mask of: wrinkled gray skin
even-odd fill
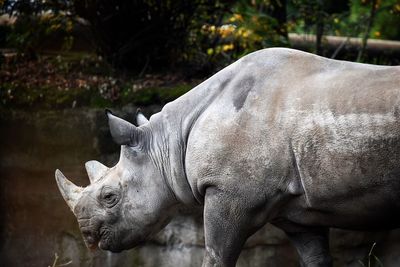
[[[74,186],[57,170],[56,177],[61,192],[76,216],[87,244],[116,252],[134,247],[165,226],[181,206],[204,205],[204,220],[206,249],[203,266],[234,266],[243,245],[247,238],[268,222],[284,230],[298,250],[303,266],[331,266],[328,244],[328,228],[333,227],[361,230],[388,229],[400,225],[400,67],[377,66],[332,60],[290,49],[272,48],[252,53],[222,70],[183,96],[168,104],[148,121],[142,114],[138,114],[139,128],[107,112],[113,140],[122,146],[120,160],[116,166],[108,168],[95,161],[86,164],[91,183],[87,188]]]

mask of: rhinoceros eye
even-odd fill
[[[101,200],[103,204],[109,208],[113,207],[114,206],[118,203],[119,199],[119,195],[113,190],[110,188],[104,187],[101,194]]]

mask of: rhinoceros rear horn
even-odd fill
[[[134,146],[138,145],[141,133],[141,130],[132,124],[112,114],[110,110],[106,110],[106,114],[107,116],[111,134],[114,141],[116,143],[120,145],[129,145]]]
[[[108,167],[107,167],[99,162],[94,160],[92,160],[85,163],[85,167],[89,177],[91,183],[93,183],[99,179],[104,176],[104,174],[108,171]]]
[[[83,188],[77,186],[70,181],[63,175],[61,171],[57,169],[55,173],[55,176],[58,187],[64,199],[71,210],[74,211],[74,207],[75,207],[81,195]]]

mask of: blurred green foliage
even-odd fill
[[[0,17],[0,46],[17,50],[17,58],[0,55],[0,105],[12,107],[38,107],[55,108],[81,106],[106,106],[128,103],[143,105],[154,103],[162,104],[174,99],[188,90],[193,83],[188,78],[205,77],[252,51],[273,46],[291,46],[289,33],[316,35],[315,43],[304,49],[325,56],[381,64],[397,64],[400,60],[386,51],[370,55],[366,48],[369,38],[400,40],[400,0],[240,0],[236,1],[220,0],[151,0],[135,1],[113,0],[2,0],[0,15],[9,14],[8,24],[4,22],[6,17]],[[350,37],[361,37],[362,43],[357,51],[329,47],[325,39],[327,35]],[[169,73],[177,73],[188,82],[147,83],[153,76],[145,78],[149,73],[158,74],[157,79],[165,80]],[[90,42],[83,54],[76,50],[69,51],[81,38]],[[51,42],[63,43],[53,49]]]
[[[63,14],[56,14],[48,13],[41,16],[22,16],[18,18],[13,26],[13,30],[8,37],[8,44],[16,48],[18,52],[32,58],[36,58],[36,54],[40,49],[41,46],[46,39],[58,34],[63,36],[64,41],[62,47],[64,50],[68,50],[72,47],[73,38],[70,34],[73,28],[73,21]]]
[[[217,0],[168,0],[156,1],[152,0],[136,1],[112,0],[45,0],[41,1],[23,0],[5,0],[1,10],[16,17],[16,21],[12,26],[12,30],[0,29],[0,39],[7,35],[8,45],[17,48],[20,53],[32,55],[42,47],[45,39],[54,34],[62,35],[66,49],[71,48],[73,41],[72,30],[78,24],[88,27],[91,33],[88,37],[100,55],[112,65],[120,69],[132,69],[138,74],[169,69],[182,69],[189,75],[205,75],[220,68],[246,54],[258,49],[274,46],[290,46],[287,32],[292,32],[316,35],[316,43],[313,52],[323,54],[323,35],[330,35],[400,40],[400,0],[241,0],[237,1]]]
[[[340,0],[336,1],[332,0],[323,1],[317,0],[292,0],[288,5],[288,16],[290,31],[294,31],[300,33],[316,33],[316,25],[319,19],[325,23],[325,34],[330,35],[358,37],[362,37],[370,15],[371,6],[374,0]],[[375,0],[376,10],[376,17],[373,24],[372,30],[369,37],[393,40],[400,40],[400,0]]]
[[[377,14],[370,33],[369,37],[381,39],[385,39],[400,40],[400,0],[381,0],[376,3]],[[368,18],[366,17],[370,9],[371,1],[367,1],[351,0],[351,15],[349,19],[350,23],[356,23],[365,22]]]
[[[4,29],[2,32],[6,31],[6,37],[4,38],[9,46],[17,49],[18,53],[30,58],[36,58],[38,52],[45,41],[55,35],[63,36],[63,48],[67,50],[72,47],[73,38],[71,35],[74,25],[73,16],[67,11],[72,8],[69,1],[55,0],[50,1],[12,0],[5,0],[2,7],[2,13],[7,13],[15,17],[15,22],[10,26],[2,25]]]
[[[166,67],[175,67],[184,61],[186,56],[191,56],[185,51],[194,50],[193,34],[205,23],[209,22],[216,23],[221,19],[227,10],[227,4],[221,0],[195,0],[191,1],[181,0],[170,0],[156,1],[152,0],[136,1],[112,0],[73,0],[74,10],[77,15],[90,23],[94,41],[101,55],[118,68],[132,69],[140,73],[147,71],[158,71]]]
[[[284,1],[261,1],[259,0],[250,2],[246,1],[239,1],[231,8],[230,13],[226,14],[220,24],[203,24],[198,36],[203,39],[201,43],[206,45],[199,48],[199,51],[206,52],[206,61],[214,68],[220,68],[250,52],[267,47],[278,46],[289,46],[286,26],[286,7]],[[282,12],[285,21],[278,21]]]
[[[128,77],[119,74],[106,62],[102,58],[93,54],[66,52],[58,55],[48,54],[42,55],[35,61],[24,59],[6,63],[0,70],[0,108],[44,109],[53,109],[83,107],[110,107],[131,104],[143,106],[157,104],[162,105],[175,99],[190,90],[198,81],[176,83],[177,77],[164,75],[147,75],[141,79]]]

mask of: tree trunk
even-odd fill
[[[316,47],[315,47],[317,56],[318,55],[322,55],[323,53],[322,40],[324,32],[324,15],[325,17],[324,8],[324,2],[320,0],[318,1],[317,2],[317,6],[316,23]]]
[[[367,27],[363,38],[362,41],[362,45],[357,57],[357,62],[361,61],[364,55],[366,49],[367,43],[370,33],[375,17],[377,9],[377,4],[378,0],[372,0],[372,3],[370,11],[370,15],[368,21]]]
[[[272,7],[272,11],[271,9],[270,15],[277,20],[278,24],[276,28],[276,32],[287,40],[288,40],[287,19],[287,9],[286,11],[287,5],[287,1],[285,0],[271,0],[270,3]]]

